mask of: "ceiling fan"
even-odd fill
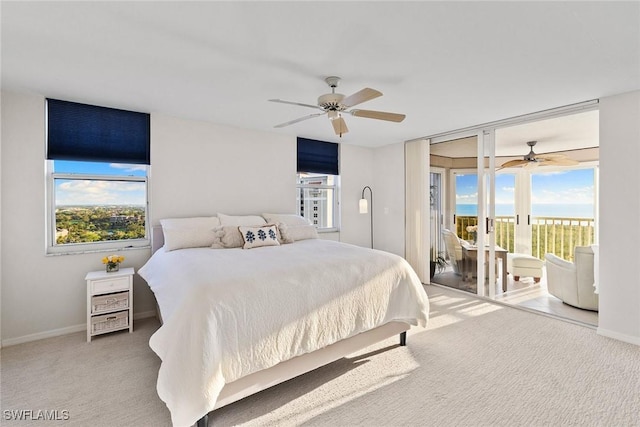
[[[331,76],[324,79],[331,89],[331,93],[325,94],[319,97],[316,105],[281,100],[279,99],[269,99],[269,101],[274,102],[296,105],[321,110],[322,112],[312,114],[277,125],[274,127],[279,128],[291,125],[299,122],[326,114],[332,123],[335,133],[340,136],[349,131],[342,115],[349,114],[353,116],[381,120],[396,122],[402,122],[406,116],[401,114],[370,110],[350,109],[352,107],[383,95],[381,92],[370,88],[365,88],[349,96],[334,92],[341,78],[335,76]]]
[[[514,160],[508,161],[501,165],[498,170],[505,168],[516,167],[533,168],[539,166],[550,166],[548,165],[566,166],[577,165],[579,162],[569,158],[565,155],[561,154],[546,154],[538,155],[533,151],[533,147],[536,145],[537,141],[529,141],[526,143],[530,148],[530,152],[524,156],[522,160]]]

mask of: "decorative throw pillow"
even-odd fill
[[[245,242],[241,232],[237,226],[220,226],[213,229],[216,234],[216,238],[210,248],[218,249],[225,248],[238,248],[243,247]],[[278,227],[276,227],[276,236],[279,243],[283,243]],[[267,224],[267,226],[274,226],[274,224]]]
[[[280,222],[281,223],[277,223],[277,225],[280,235],[280,242],[283,244],[293,243],[294,241],[293,239],[289,237],[288,230],[288,225]]]
[[[247,249],[265,246],[276,246],[280,244],[277,237],[277,228],[274,224],[270,226],[256,227],[250,227],[242,226],[238,227],[244,241],[243,249]]]
[[[179,249],[210,246],[215,240],[215,234],[213,230],[215,227],[221,225],[217,217],[193,217],[191,218],[173,218],[159,220],[162,226],[164,238],[164,246],[166,251],[170,251]]]
[[[263,213],[262,216],[266,219],[268,223],[272,223],[276,224],[280,223],[285,224],[288,226],[309,225],[312,223],[306,218],[296,214],[281,214]]]
[[[267,221],[262,217],[258,215],[227,215],[219,213],[217,215],[220,221],[220,225],[227,226],[261,226],[267,224]]]
[[[301,240],[312,239],[317,239],[319,238],[317,230],[315,226],[309,225],[289,226],[285,224],[279,225],[283,243],[290,243]]]
[[[242,235],[239,230],[237,226],[220,226],[215,229],[216,234],[217,232],[217,237],[215,241],[211,246],[213,248],[238,248],[244,246],[244,241]]]
[[[218,226],[213,229],[214,235],[215,235],[214,240],[211,246],[211,248],[217,249],[221,249],[225,248],[224,244],[223,243],[223,238],[225,234],[224,227],[222,226]],[[231,228],[235,228],[237,227],[233,227]]]

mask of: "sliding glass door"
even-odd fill
[[[494,224],[495,200],[493,140],[492,134],[469,134],[455,140],[437,141],[431,148],[431,170],[446,171],[445,176],[449,177],[445,190],[446,195],[441,212],[443,213],[440,233],[444,246],[443,255],[447,262],[446,268],[436,273],[433,282],[481,295],[495,295],[497,282],[502,279],[501,270],[496,270],[496,255],[500,260],[501,252],[495,250]]]

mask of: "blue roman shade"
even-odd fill
[[[70,102],[52,99],[47,99],[47,160],[66,160],[123,163],[134,164],[150,164],[150,114],[135,112]]]
[[[338,148],[338,144],[334,143],[302,138],[297,138],[297,172],[303,172],[320,173],[334,175],[339,175]]]

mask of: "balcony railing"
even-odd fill
[[[587,246],[593,244],[595,232],[594,218],[535,217],[531,217],[532,229],[532,255],[543,260],[545,253],[552,253],[568,261],[573,261],[574,251],[575,246]],[[510,252],[515,252],[515,218],[511,216],[497,216],[495,225],[496,244]],[[477,216],[456,216],[456,232],[464,241],[472,238],[466,230],[467,225],[477,225]]]

